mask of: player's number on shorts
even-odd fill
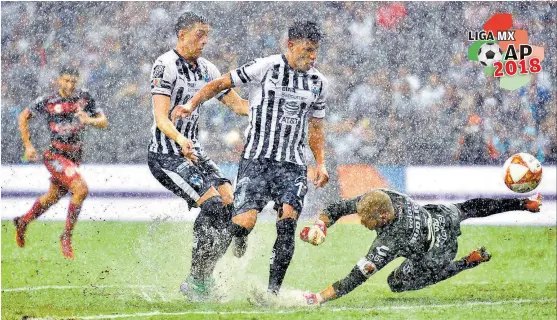
[[[304,188],[304,184],[303,182],[299,182],[294,185],[298,186],[297,196],[300,197],[303,189]]]

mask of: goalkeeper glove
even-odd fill
[[[303,294],[304,297],[307,305],[312,306],[319,305],[324,302],[324,300],[319,293],[313,293],[309,292]]]

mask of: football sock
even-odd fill
[[[81,210],[82,206],[81,204],[75,204],[71,202],[70,202],[68,210],[68,213],[66,221],[65,230],[67,233],[71,233],[76,223]]]
[[[221,212],[215,225],[215,229],[214,262],[212,268],[216,267],[216,262],[225,254],[232,240],[232,236],[230,228],[232,215],[234,208],[232,203],[221,208]]]
[[[244,227],[233,222],[231,222],[230,226],[230,230],[231,234],[235,237],[241,237],[246,236],[252,231]]]
[[[217,196],[209,199],[200,206],[201,210],[194,224],[194,245],[192,249],[191,276],[195,279],[204,281],[210,279],[218,261],[225,253],[231,242],[232,238],[230,230],[230,224],[233,207],[232,204],[223,207],[221,196]]]
[[[45,212],[48,208],[47,206],[43,206],[40,202],[39,200],[36,200],[31,209],[22,217],[22,221],[26,224],[37,218]]]
[[[479,198],[477,199],[472,199],[458,204],[458,206],[463,212],[467,218],[484,217],[504,212],[518,210],[524,210],[523,200],[517,199],[499,199]]]
[[[208,272],[210,264],[209,261],[213,261],[214,229],[212,226],[216,212],[215,211],[219,206],[222,207],[222,203],[220,197],[213,197],[204,202],[200,207],[201,210],[194,223],[193,232],[193,240],[191,264],[190,274],[193,279],[198,280],[205,280],[212,275]]]
[[[288,267],[294,253],[295,243],[295,235],[297,220],[290,218],[287,218],[277,221],[276,225],[277,233],[277,238],[273,248],[270,265],[270,271],[268,291],[272,293],[277,294],[280,289]]]

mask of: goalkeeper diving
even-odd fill
[[[339,298],[349,293],[393,260],[399,257],[406,258],[401,265],[390,274],[387,281],[392,292],[401,292],[420,289],[447,279],[461,272],[475,267],[490,260],[491,256],[484,247],[474,250],[468,255],[455,261],[458,245],[457,237],[461,234],[459,223],[469,218],[480,218],[504,212],[521,210],[533,212],[539,212],[541,204],[541,195],[537,194],[531,198],[501,199],[478,198],[455,204],[430,204],[421,206],[407,195],[389,189],[376,189],[360,196],[330,204],[320,215],[315,225],[303,228],[300,234],[301,240],[317,245],[324,241],[327,229],[343,216],[355,214],[360,218],[361,224],[370,230],[374,230],[378,233],[367,255],[361,258],[346,277],[334,283],[319,293],[303,293],[307,304],[315,305]]]

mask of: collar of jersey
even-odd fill
[[[289,69],[294,71],[298,73],[304,74],[308,73],[306,72],[294,69],[292,66],[290,66],[284,54],[281,54],[281,56],[284,62],[286,67]]]
[[[196,67],[193,67],[187,59],[186,59],[182,56],[174,49],[172,50],[177,54],[179,58],[185,62],[190,70],[193,72],[197,71],[198,67],[199,69],[199,64],[197,60],[196,61]]]

